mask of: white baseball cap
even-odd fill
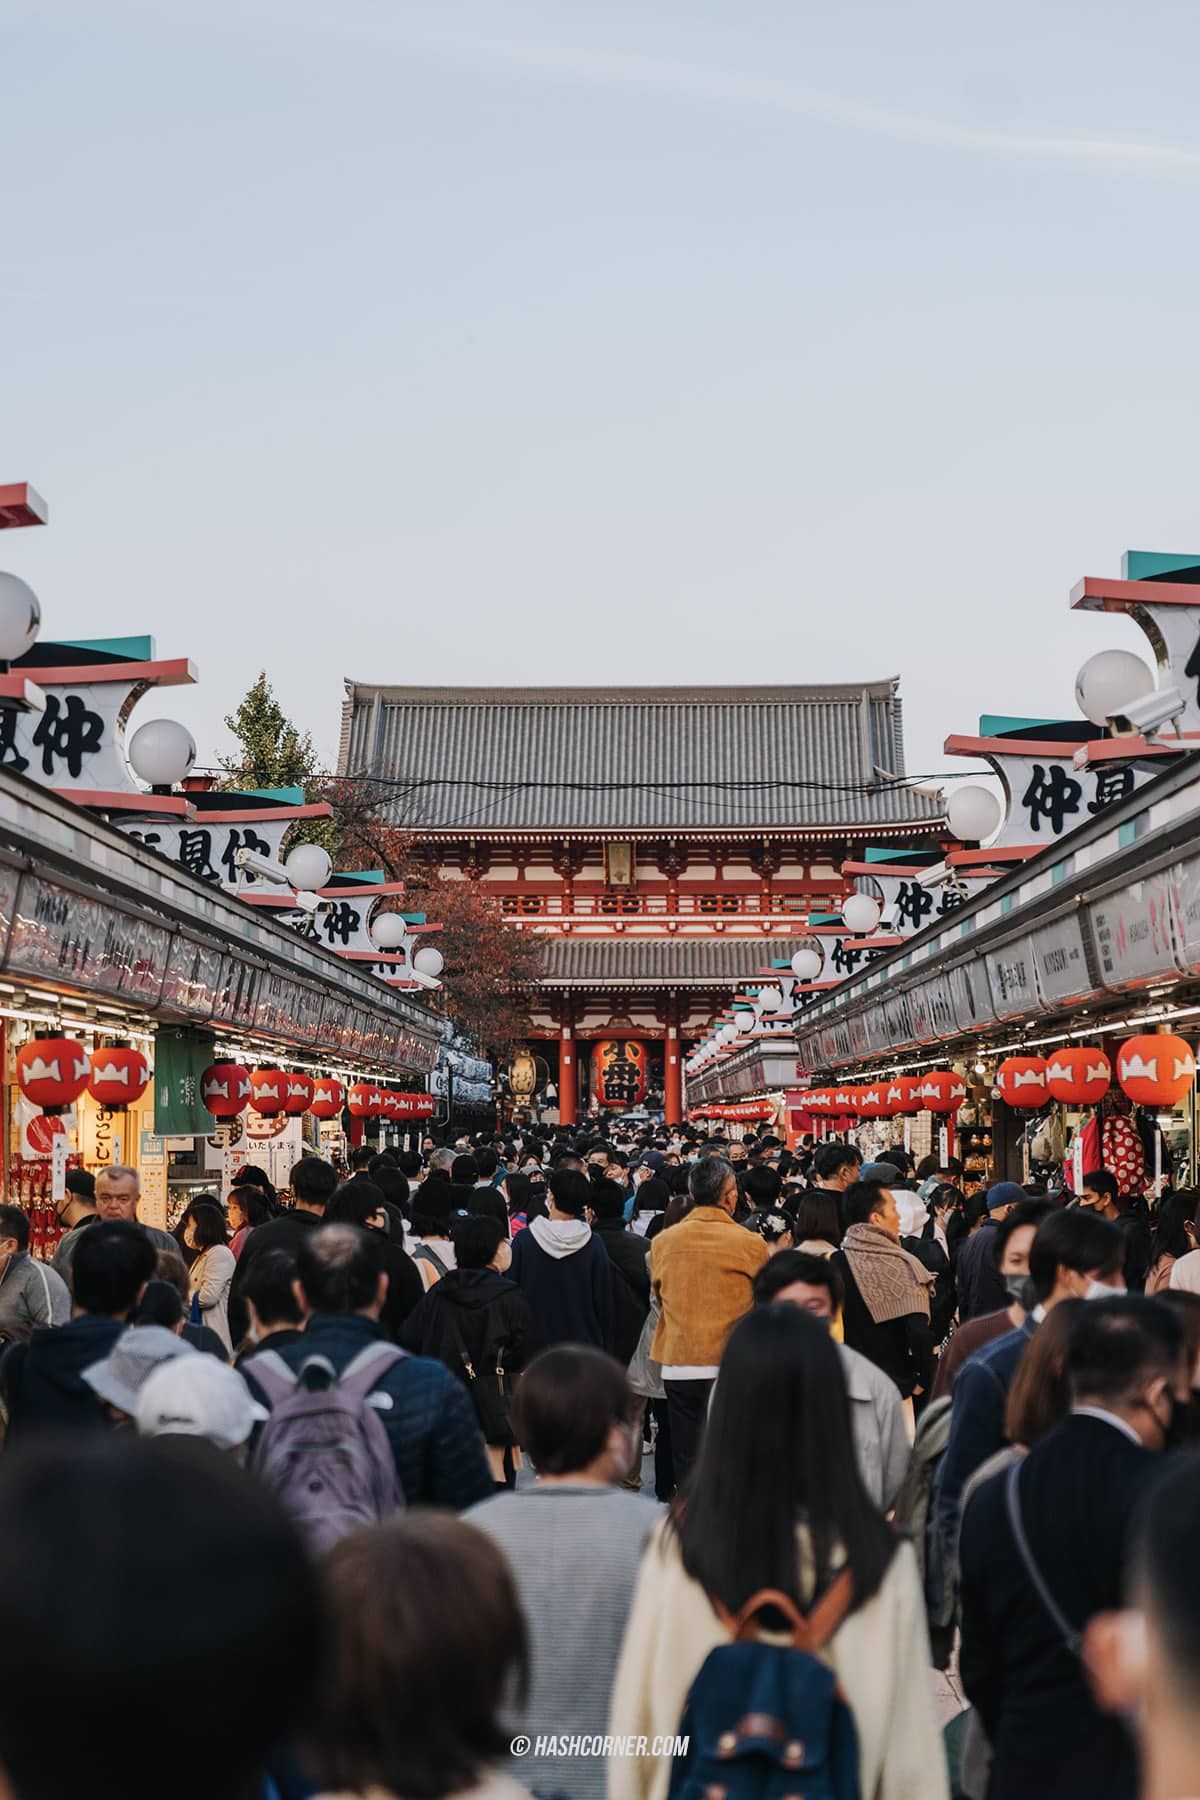
[[[244,1379],[236,1370],[211,1355],[200,1354],[193,1357],[177,1358],[162,1365],[145,1381],[138,1398],[136,1425],[140,1436],[184,1435],[205,1438],[220,1449],[231,1450],[245,1443],[255,1425],[269,1417],[267,1410],[254,1401]]]

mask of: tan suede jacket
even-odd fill
[[[656,1362],[669,1366],[710,1367],[719,1363],[730,1331],[739,1318],[753,1307],[752,1281],[771,1253],[760,1235],[746,1229],[720,1207],[695,1207],[677,1224],[660,1233],[654,1240],[648,1259],[652,1285],[661,1302],[661,1316],[650,1353]]]

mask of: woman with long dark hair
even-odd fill
[[[615,1681],[610,1732],[647,1738],[677,1732],[691,1684],[711,1650],[731,1641],[725,1620],[763,1589],[782,1591],[806,1615],[848,1573],[847,1611],[818,1654],[834,1669],[857,1728],[862,1800],[947,1800],[945,1765],[928,1677],[929,1652],[923,1604],[912,1547],[892,1531],[868,1495],[859,1473],[840,1358],[826,1328],[796,1307],[776,1305],[756,1310],[737,1323],[726,1348],[702,1446],[688,1489],[648,1541]],[[611,1800],[663,1800],[671,1764],[663,1758],[614,1758],[609,1767]]]
[[[1172,1192],[1159,1200],[1151,1216],[1152,1236],[1150,1262],[1145,1285],[1145,1294],[1153,1296],[1171,1287],[1171,1277],[1175,1264],[1197,1248],[1195,1222],[1200,1193],[1186,1189]]]

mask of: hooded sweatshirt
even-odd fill
[[[9,1415],[7,1445],[41,1430],[102,1429],[108,1421],[96,1394],[82,1379],[83,1371],[107,1356],[125,1327],[123,1321],[84,1313],[61,1327],[36,1328],[28,1342],[13,1345],[0,1362],[0,1387]]]
[[[608,1253],[584,1220],[536,1218],[514,1239],[510,1275],[527,1297],[539,1339],[544,1347],[564,1341],[589,1343],[611,1352],[613,1345],[613,1272]]]

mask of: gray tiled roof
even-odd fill
[[[803,830],[933,824],[941,815],[934,800],[880,779],[877,771],[904,774],[901,706],[894,678],[866,685],[521,690],[406,688],[347,682],[338,772],[395,783],[396,801],[389,810],[396,822],[431,831],[572,831]]]
[[[665,983],[696,987],[715,985],[733,986],[754,980],[775,961],[790,961],[801,940],[698,937],[651,939],[559,937],[546,940],[545,958],[538,980],[540,987],[570,984]]]

